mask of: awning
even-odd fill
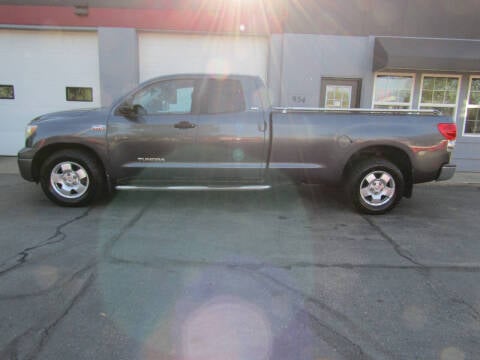
[[[480,71],[480,40],[467,40],[423,38],[389,37],[376,37],[374,46],[373,67],[374,71],[385,69],[433,70],[440,71],[462,71],[469,72]]]

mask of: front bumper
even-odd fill
[[[454,175],[456,170],[456,165],[450,164],[445,164],[447,165],[443,165],[440,171],[439,175],[436,180],[437,181],[443,181],[451,179]]]
[[[23,178],[28,181],[37,181],[34,179],[33,172],[33,159],[34,153],[33,149],[29,148],[25,148],[21,150],[20,150],[17,156],[18,156],[17,160],[19,168],[20,173]]]

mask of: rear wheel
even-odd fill
[[[385,159],[375,158],[377,159],[368,159],[361,161],[353,167],[348,176],[347,185],[347,191],[354,206],[358,211],[368,214],[382,214],[391,210],[396,206],[403,196],[404,190],[404,178],[402,173],[396,165]]]
[[[43,190],[48,198],[59,205],[73,207],[87,205],[102,193],[105,181],[101,166],[95,158],[87,153],[77,150],[63,150],[53,154],[44,161],[40,171],[40,182]]]

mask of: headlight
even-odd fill
[[[25,134],[26,139],[27,139],[33,135],[34,135],[36,131],[38,126],[36,125],[29,125],[26,127]]]

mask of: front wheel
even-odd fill
[[[366,159],[355,165],[349,173],[347,181],[347,191],[354,206],[358,211],[368,214],[382,214],[391,210],[396,206],[403,196],[404,190],[404,178],[402,173],[396,165],[384,159]]]
[[[53,154],[45,160],[41,168],[40,175],[40,182],[43,190],[48,198],[59,205],[72,207],[88,205],[101,193],[104,185],[104,176],[102,172],[101,167],[95,159],[87,153],[77,150],[63,150]]]

